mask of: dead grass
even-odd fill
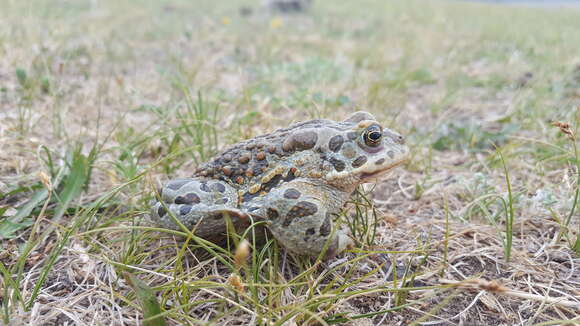
[[[258,8],[252,1],[161,1],[136,4],[123,1],[56,1],[49,4],[41,1],[9,1],[2,5],[0,39],[0,211],[0,222],[18,215],[25,203],[51,185],[9,239],[2,239],[0,254],[0,316],[11,325],[141,325],[143,309],[123,275],[130,272],[153,287],[169,324],[211,324],[484,325],[580,325],[580,244],[574,252],[580,221],[576,212],[566,226],[577,188],[577,162],[571,140],[551,122],[568,122],[575,134],[580,117],[580,11],[531,9],[439,1],[360,1],[341,5],[319,0],[308,14],[278,16],[256,8],[250,16],[240,15],[240,7]],[[339,119],[357,108],[365,109],[407,136],[414,153],[413,161],[370,191],[380,217],[374,243],[324,263],[283,254],[272,241],[264,247],[251,245],[247,266],[242,267],[234,254],[192,238],[184,245],[178,234],[152,228],[145,219],[148,201],[159,181],[190,174],[196,163],[225,145],[313,116]],[[492,143],[501,148],[509,175],[515,217],[510,261],[505,260],[505,212],[500,200],[509,200],[504,170]],[[205,136],[218,129],[214,141],[187,133],[192,128],[202,128]],[[80,189],[69,175],[89,177]]]

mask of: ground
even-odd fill
[[[410,0],[338,2],[315,1],[308,12],[278,13],[265,10],[259,1],[6,1],[0,13],[0,147],[0,320],[9,325],[138,325],[159,306],[168,325],[194,324],[344,325],[529,325],[580,324],[580,262],[579,217],[576,208],[580,175],[575,145],[580,107],[580,10],[507,7],[492,4]],[[158,185],[169,178],[189,176],[195,167],[229,144],[309,118],[341,119],[362,108],[406,136],[414,155],[409,163],[377,184],[362,188],[340,220],[357,234],[358,248],[326,262],[287,254],[273,242],[236,254],[191,237],[184,243],[185,232],[167,232],[147,222],[148,203]],[[160,305],[142,303],[154,297]]]

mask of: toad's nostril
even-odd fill
[[[405,139],[404,137],[400,135],[396,135],[394,138],[395,143],[402,145],[406,144],[405,143]]]
[[[390,141],[394,142],[395,144],[404,145],[405,143],[405,138],[401,135],[389,129],[384,129],[383,131],[383,135],[385,135],[385,139],[387,139]]]

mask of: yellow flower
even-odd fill
[[[235,265],[238,269],[245,264],[246,261],[250,253],[250,246],[249,242],[245,239],[243,239],[239,244],[236,250],[234,257]]]
[[[274,29],[280,28],[283,24],[283,20],[281,18],[277,17],[270,20],[270,26],[273,30]]]
[[[53,186],[50,178],[44,171],[40,171],[38,174],[42,184],[44,185],[47,190],[51,191],[53,190]]]
[[[227,282],[234,287],[237,291],[242,292],[244,292],[245,287],[241,279],[238,275],[234,274],[231,274],[228,278]]]

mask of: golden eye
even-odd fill
[[[366,131],[364,132],[363,137],[365,144],[372,147],[378,146],[381,142],[382,138],[382,129],[377,125],[373,125],[369,127],[368,127]]]

